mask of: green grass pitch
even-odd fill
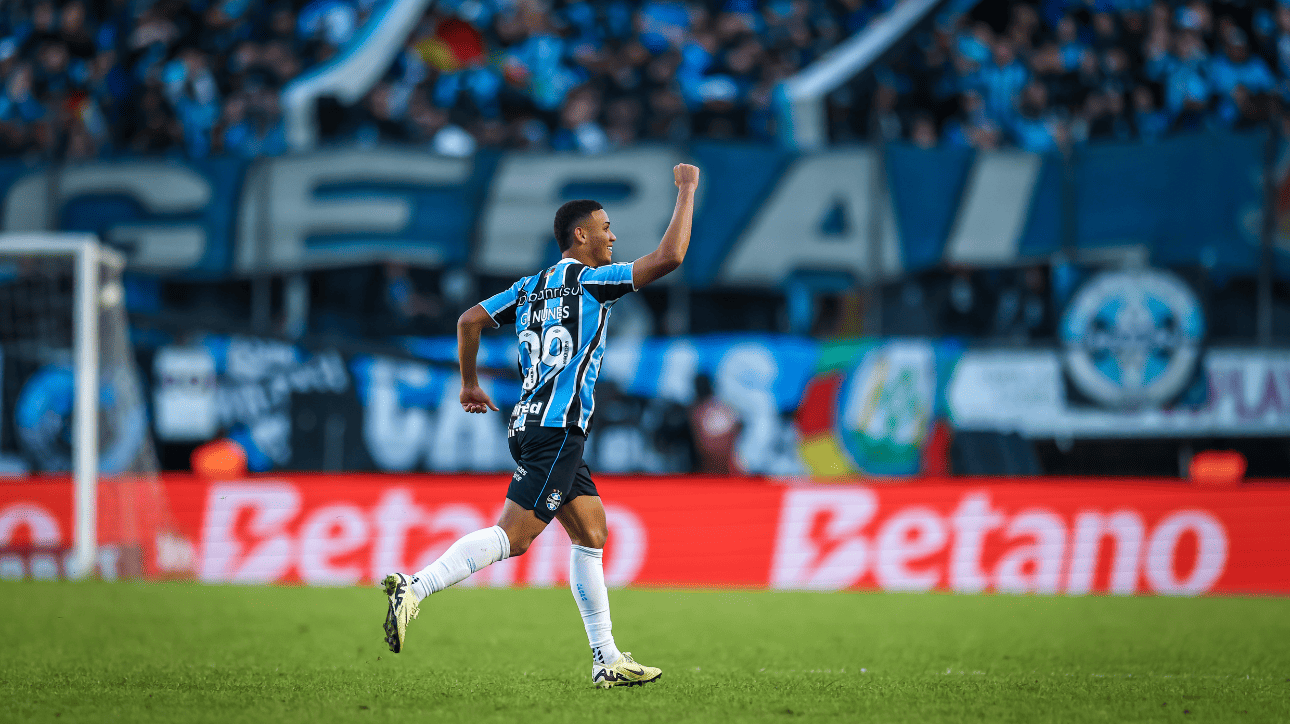
[[[423,603],[421,617],[410,626],[405,654],[390,654],[381,640],[385,600],[375,588],[231,587],[192,584],[0,582],[0,721],[247,722],[599,722],[854,721],[875,722],[1290,721],[1290,599],[1071,598],[740,591],[628,590],[611,592],[617,641],[643,662],[664,668],[664,678],[649,686],[602,691],[590,688],[590,658],[580,620],[568,590],[454,589]]]

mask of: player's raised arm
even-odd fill
[[[679,191],[674,212],[668,227],[657,249],[635,261],[632,268],[632,280],[634,288],[639,289],[671,272],[680,266],[687,252],[690,240],[696,191],[699,178],[699,168],[686,164],[678,164],[674,169],[674,179]]]
[[[469,309],[460,316],[457,327],[459,361],[462,383],[462,388],[459,399],[464,410],[473,413],[485,413],[490,409],[494,411],[498,410],[484,390],[480,387],[477,372],[477,357],[482,329],[486,327],[493,327],[497,324],[482,305],[477,304]]]

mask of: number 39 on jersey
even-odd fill
[[[540,338],[537,332],[527,328],[519,334],[520,358],[519,362],[523,379],[523,389],[527,392],[534,390],[540,377],[539,363],[557,371],[568,364],[574,353],[574,341],[568,329],[560,324],[545,328]]]

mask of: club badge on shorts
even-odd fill
[[[546,507],[551,511],[555,511],[560,506],[562,497],[559,490],[553,490],[547,498],[546,501]]]

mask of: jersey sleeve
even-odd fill
[[[633,264],[629,262],[621,262],[594,268],[587,267],[580,276],[580,282],[589,294],[599,301],[603,303],[618,299],[635,290],[632,278],[632,270]]]
[[[507,289],[479,303],[494,322],[494,328],[499,327],[503,324],[515,323],[518,305],[519,281]]]

